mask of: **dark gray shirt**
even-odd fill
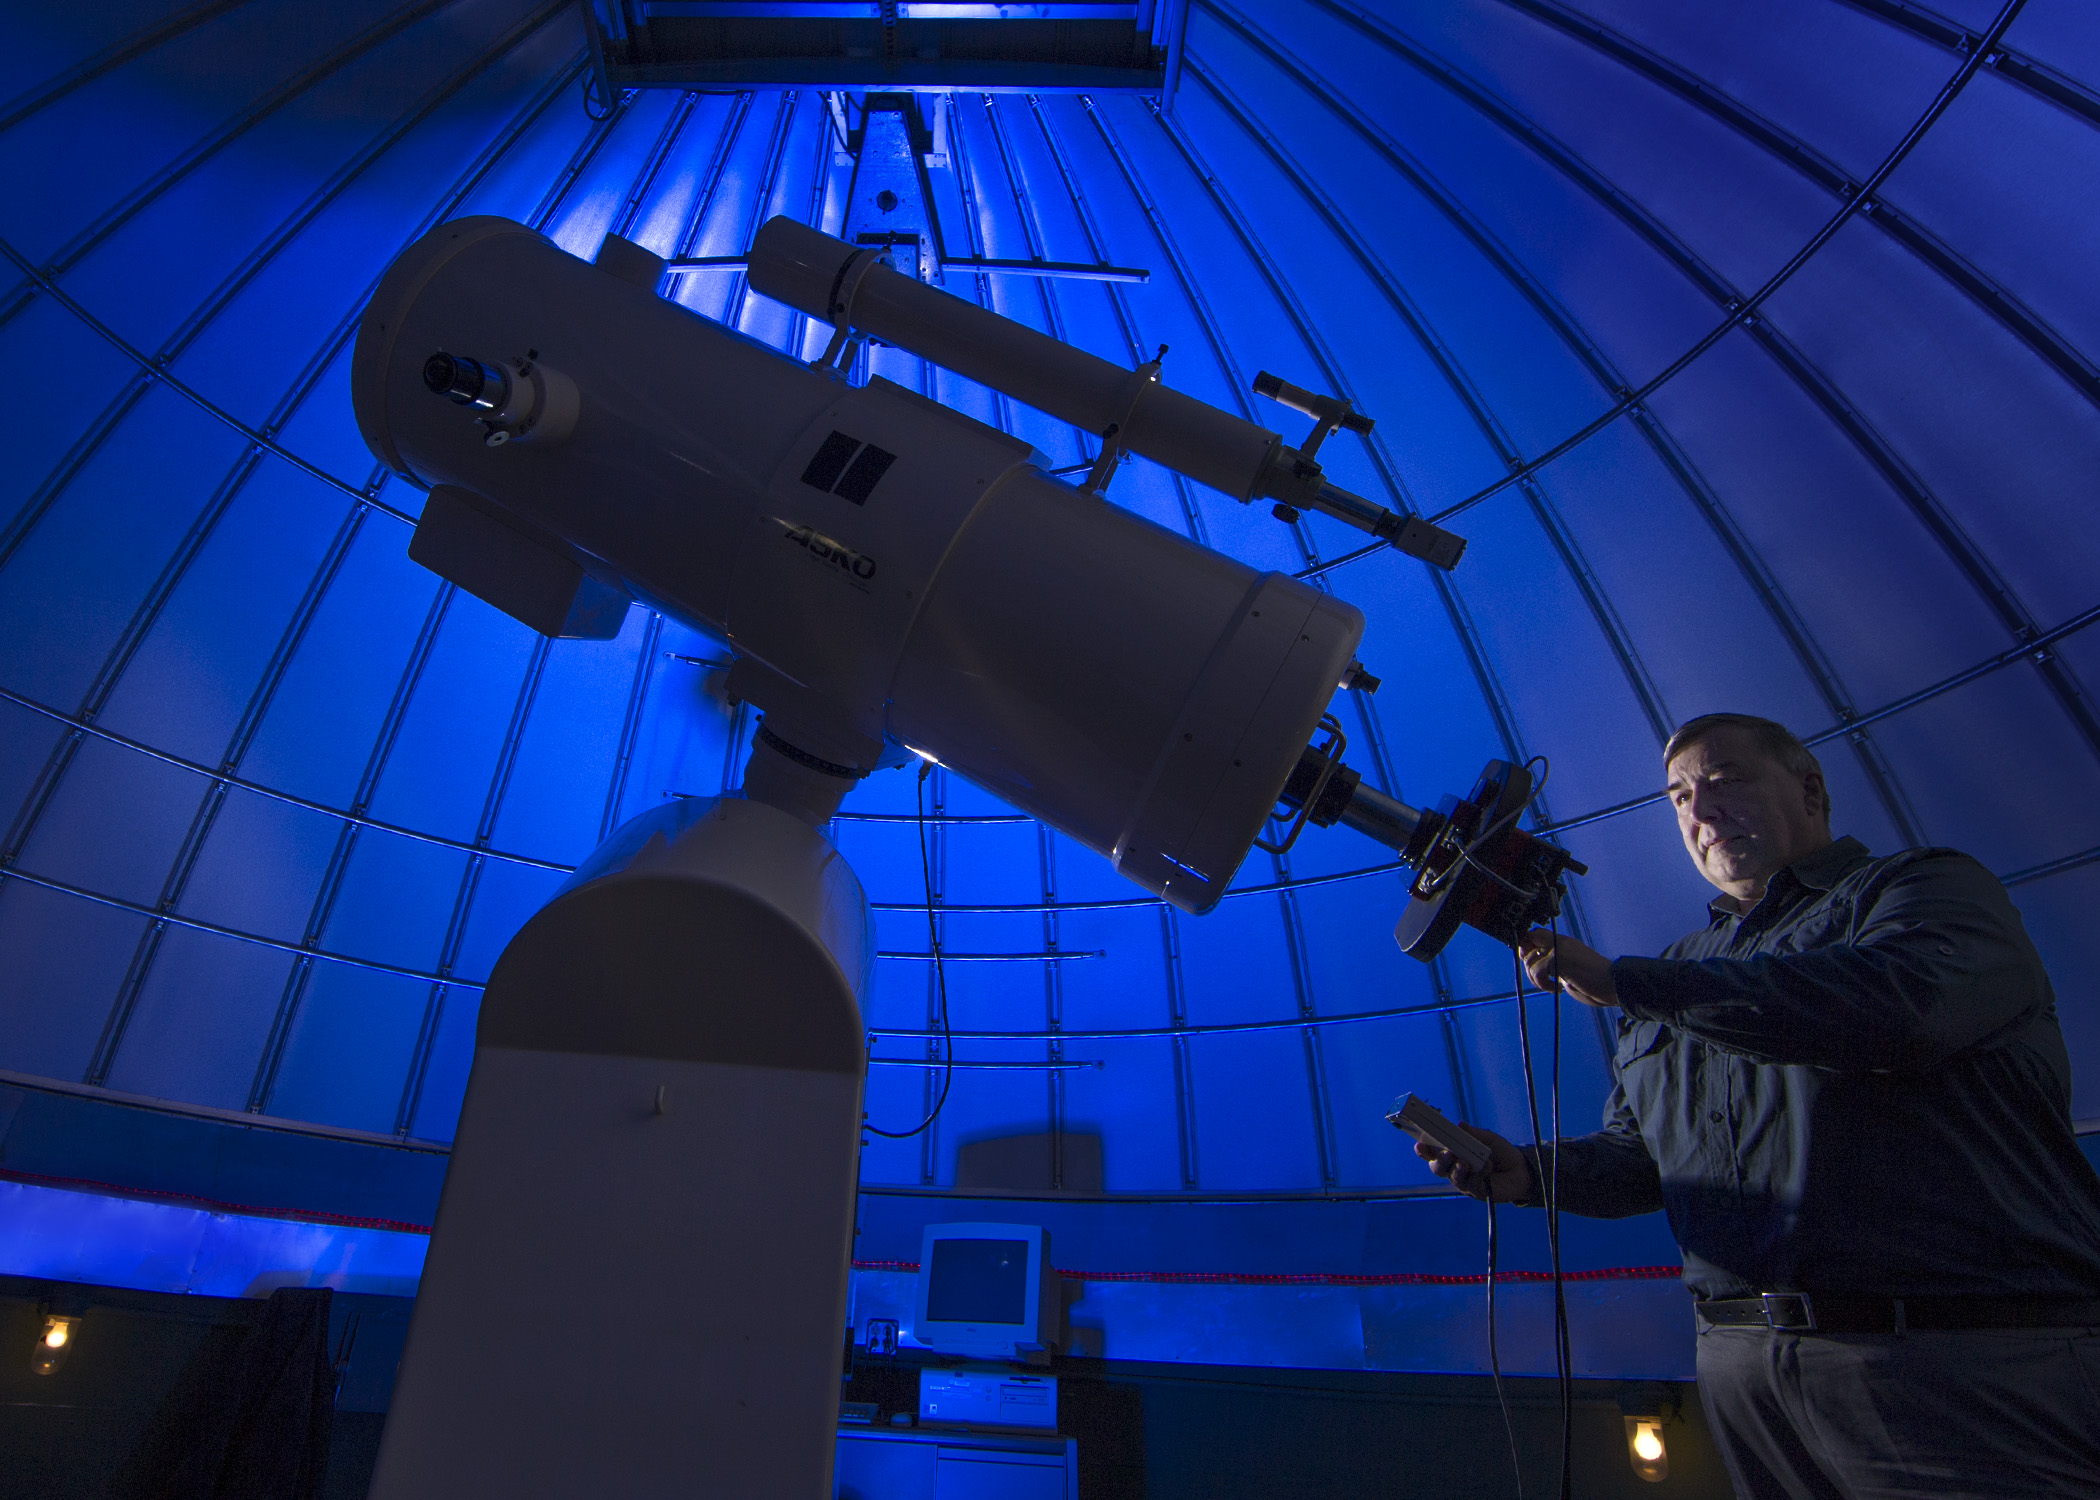
[[[1763,899],[1744,912],[1727,896],[1712,904],[1713,922],[1654,958],[1621,958],[1612,967],[1621,1009],[1604,1130],[1561,1145],[1560,1202],[1571,1213],[1612,1218],[1665,1208],[1684,1255],[1686,1285],[1701,1298],[1781,1290],[1897,1296],[1976,1295],[2100,1296],[2100,1179],[2078,1149],[2069,1117],[2069,1065],[2048,977],[2003,886],[1975,860],[1949,849],[1914,849],[1880,859],[1846,837],[1774,876]]]

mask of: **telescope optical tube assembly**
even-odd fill
[[[1112,859],[1123,874],[1187,912],[1213,906],[1265,822],[1356,650],[1364,625],[1359,611],[1281,573],[1262,573],[1044,474],[1026,443],[881,378],[857,388],[655,295],[655,256],[610,236],[595,267],[509,220],[470,217],[440,226],[406,250],[386,276],[360,326],[351,384],[361,432],[388,466],[432,489],[410,556],[545,634],[609,639],[632,598],[728,639],[737,658],[729,691],[763,710],[773,745],[842,772],[837,792],[904,748],[935,760]],[[1242,495],[1281,452],[1276,435],[876,265],[861,270],[856,311],[875,316],[894,301],[918,321],[883,318],[896,342],[1089,424],[1122,402],[1132,448]],[[849,260],[844,243],[775,220],[760,239]],[[777,286],[774,255],[754,255],[754,285]],[[825,295],[842,271],[819,268],[804,277]]]

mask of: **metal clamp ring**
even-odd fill
[[[1332,714],[1324,715],[1316,729],[1327,731],[1329,738],[1320,751],[1326,762],[1313,785],[1303,800],[1285,837],[1279,842],[1271,842],[1257,835],[1253,842],[1255,846],[1273,854],[1280,854],[1288,851],[1300,835],[1316,805],[1346,753],[1347,737],[1338,720]]]
[[[880,254],[872,247],[863,247],[854,251],[840,266],[827,301],[827,309],[833,323],[833,334],[823,354],[809,363],[812,369],[831,368],[852,336],[852,308],[860,288],[870,271],[882,262]]]
[[[1125,388],[1127,398],[1123,404],[1123,416],[1119,422],[1113,423],[1102,432],[1103,447],[1080,489],[1100,495],[1104,493],[1125,447],[1125,436],[1139,404],[1149,389],[1156,386],[1167,346],[1161,345],[1155,358],[1135,368]]]

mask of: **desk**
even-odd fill
[[[1078,1500],[1076,1439],[1052,1434],[1035,1435],[953,1431],[938,1428],[842,1427],[838,1434],[835,1477],[837,1500]]]

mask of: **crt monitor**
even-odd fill
[[[923,1239],[913,1333],[917,1342],[938,1352],[986,1358],[1013,1359],[1051,1349],[1059,1341],[1063,1308],[1049,1260],[1049,1233],[1040,1226],[987,1223],[952,1223],[926,1226]]]

